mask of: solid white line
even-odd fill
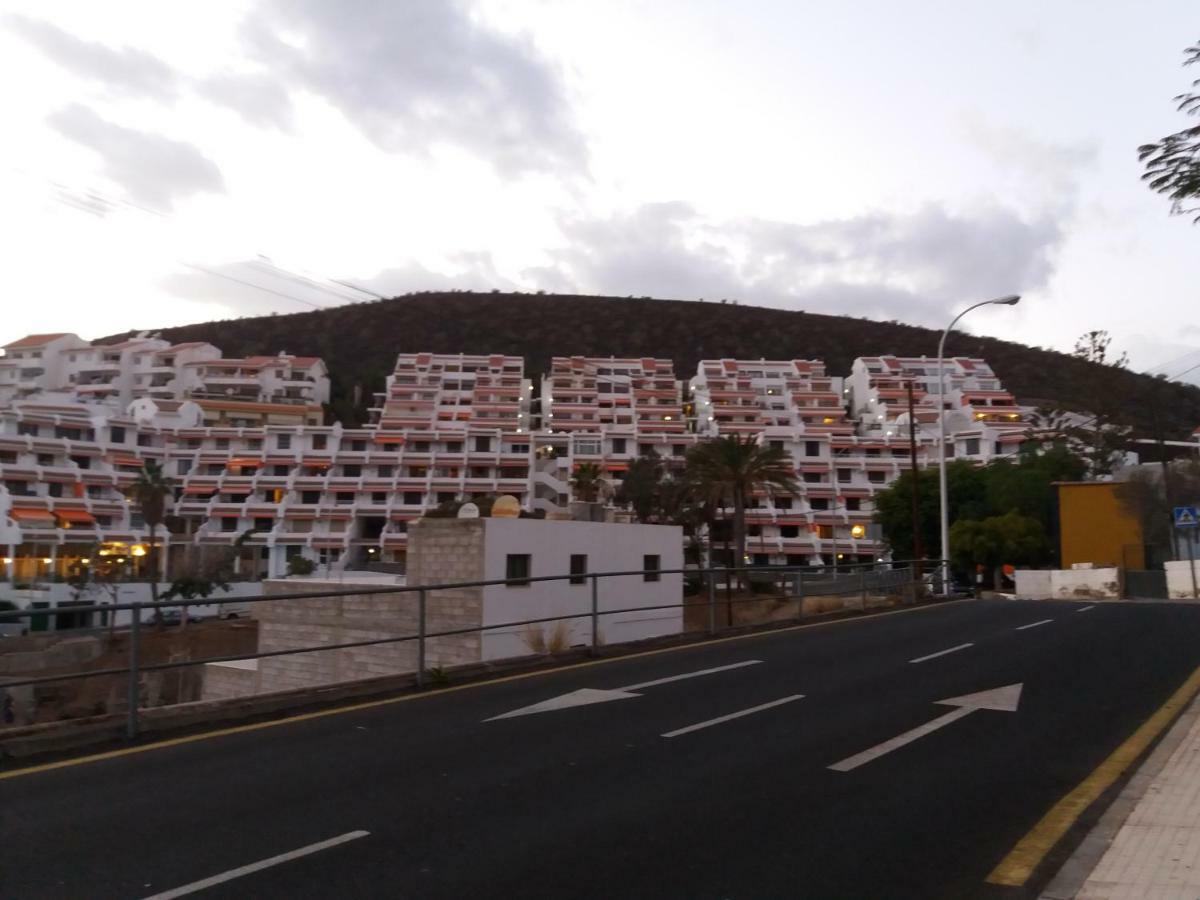
[[[900,735],[876,746],[827,767],[833,771],[847,772],[908,744],[973,712],[977,708],[967,706],[957,708],[925,724]]]
[[[1075,609],[1075,613],[1085,612],[1095,608],[1095,605],[1089,605],[1084,607]]]
[[[654,680],[615,689],[621,691],[632,691],[687,679],[736,669],[753,665],[761,664],[762,660],[749,660],[719,667],[710,668]]]
[[[685,734],[753,714],[754,713],[801,699],[805,695],[792,695],[774,701],[685,727],[660,735],[665,738],[670,738]]]
[[[1023,630],[1032,628],[1053,622],[1053,619],[1045,619],[1039,621],[1027,624],[1022,626],[1018,626],[1015,630]]]
[[[910,660],[910,664],[920,663],[932,659],[975,646],[974,643],[965,643],[960,645],[944,650]]]
[[[369,835],[369,831],[359,830],[346,833],[342,835],[234,869],[205,879],[147,897],[145,900],[169,900],[197,892],[216,885],[308,855]]]

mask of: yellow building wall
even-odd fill
[[[1097,566],[1116,566],[1137,569],[1144,568],[1144,547],[1140,523],[1121,504],[1116,495],[1116,484],[1108,482],[1083,482],[1058,484],[1061,566],[1068,570],[1074,563],[1092,563]]]

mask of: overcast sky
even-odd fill
[[[380,0],[208,0],[204,3],[0,1],[0,67],[5,125],[0,150],[0,241],[5,293],[0,342],[38,331],[75,331],[88,338],[118,331],[330,305],[364,297],[341,281],[390,295],[423,288],[521,289],[716,300],[941,325],[968,301],[1019,291],[1023,304],[972,314],[970,329],[1067,351],[1083,330],[1106,328],[1139,368],[1175,374],[1200,361],[1200,231],[1140,183],[1136,146],[1190,124],[1170,103],[1197,74],[1182,69],[1183,49],[1200,37],[1200,11],[1193,0],[1017,0],[1013,2],[752,0],[579,0]]]

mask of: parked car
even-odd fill
[[[177,625],[182,623],[182,614],[180,610],[176,609],[165,610],[162,619],[163,623],[169,625]],[[202,617],[192,612],[188,612],[188,623],[196,623],[202,621]]]
[[[939,570],[925,574],[924,582],[931,595],[938,596],[946,595],[951,598],[966,598],[974,596],[974,591],[971,585],[952,574],[948,591],[942,592],[942,578]]]

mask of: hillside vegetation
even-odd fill
[[[935,356],[939,332],[897,323],[711,302],[516,293],[428,292],[310,312],[203,323],[161,330],[162,336],[173,341],[210,341],[230,356],[291,352],[323,356],[334,380],[332,414],[347,422],[362,422],[372,392],[381,390],[398,352],[501,353],[523,356],[532,377],[544,372],[552,355],[671,357],[679,377],[691,377],[702,358],[822,359],[834,375],[847,375],[854,358],[865,355]],[[1007,388],[1023,403],[1054,403],[1073,409],[1090,409],[1118,396],[1128,421],[1141,435],[1154,436],[1156,411],[1166,438],[1185,439],[1200,422],[1200,388],[1141,375],[1012,342],[960,333],[949,338],[946,354],[985,357]],[[1080,333],[1092,325],[1080,322]]]

